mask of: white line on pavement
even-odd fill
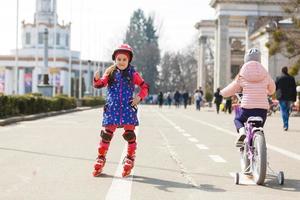
[[[191,137],[191,135],[187,133],[183,133],[185,134],[181,134],[186,137]]]
[[[221,157],[222,156],[217,155],[209,155],[210,158],[214,161],[220,163],[225,163],[228,162]]]
[[[111,185],[109,189],[105,199],[108,200],[121,200],[119,199],[126,200],[130,200],[131,194],[132,182],[133,178],[134,170],[131,171],[131,175],[125,178],[122,177],[123,165],[122,163],[125,156],[127,152],[127,143],[125,146],[120,160],[116,171]],[[139,130],[137,126],[135,130],[136,136],[138,136]]]
[[[192,137],[193,138],[188,138],[189,141],[197,143],[199,141],[197,139]]]
[[[197,184],[192,177],[188,172],[187,170],[179,159],[177,154],[174,149],[170,146],[167,138],[164,133],[160,130],[159,131],[161,135],[170,154],[172,159],[174,160],[179,167],[182,175],[183,175],[183,177],[187,179],[188,183],[189,184],[195,187],[197,187]]]
[[[203,144],[197,144],[196,146],[201,150],[207,150],[209,148]]]
[[[271,149],[272,150],[287,156],[288,157],[295,159],[300,161],[300,155],[286,150],[272,145],[271,144],[267,144],[267,148]]]
[[[290,151],[280,148],[270,144],[267,144],[267,147],[272,150],[288,157],[296,160],[300,161],[300,155]],[[212,124],[206,122],[198,119],[195,119],[191,117],[186,115],[181,115],[189,119],[200,123],[207,126],[211,127],[220,131],[226,133],[230,135],[236,136],[236,133],[233,132],[229,130],[225,129],[222,128]]]
[[[126,145],[123,151],[122,156],[116,171],[111,185],[109,189],[105,199],[108,200],[121,200],[119,199],[126,200],[130,200],[131,195],[132,179],[133,176],[125,177],[127,178],[122,178],[121,173],[122,175],[123,167],[122,162],[124,157],[126,154]],[[131,172],[133,175],[133,170]]]

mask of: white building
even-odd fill
[[[38,92],[38,85],[41,79],[41,74],[44,67],[45,48],[44,39],[46,28],[48,32],[48,72],[50,75],[50,82],[54,87],[53,94],[72,94],[72,96],[81,96],[78,94],[80,89],[79,84],[80,71],[82,72],[82,76],[84,81],[82,85],[86,85],[81,90],[82,93],[86,92],[91,79],[89,79],[88,74],[92,75],[94,71],[101,67],[101,69],[109,64],[104,62],[94,61],[80,60],[80,52],[70,50],[71,32],[71,23],[65,24],[59,24],[56,9],[56,0],[36,0],[36,9],[33,23],[22,22],[22,46],[20,49],[11,51],[11,55],[0,55],[0,93],[11,94],[23,94],[27,93]],[[17,68],[17,73],[14,72]],[[71,81],[70,74],[71,76],[73,81]],[[92,92],[91,87],[89,92]]]
[[[239,70],[240,65],[243,64],[244,51],[252,47],[258,48],[262,53],[261,61],[263,65],[269,72],[273,78],[280,75],[282,67],[286,65],[289,66],[293,62],[280,54],[278,54],[270,57],[266,43],[270,41],[270,35],[266,28],[275,21],[279,21],[278,25],[285,22],[283,20],[280,24],[280,19],[284,19],[285,14],[281,6],[288,2],[288,0],[211,0],[210,4],[216,11],[216,20],[203,20],[197,23],[195,26],[199,31],[198,77],[198,86],[205,87],[207,76],[208,78],[207,69],[213,64],[213,78],[214,82],[213,86],[214,90],[219,87],[224,87],[231,82]],[[213,49],[212,51],[213,56],[207,57],[207,49]],[[207,44],[207,39],[213,40]]]

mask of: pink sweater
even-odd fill
[[[261,109],[269,109],[269,104],[267,99],[267,95],[272,95],[275,91],[276,87],[274,82],[264,67],[258,62],[254,61],[251,61],[244,64],[241,69],[238,78],[236,79],[223,89],[221,90],[220,94],[225,97],[233,96],[235,93],[242,92],[243,96],[241,104],[241,107],[248,109],[260,108]]]

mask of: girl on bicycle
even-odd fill
[[[137,116],[137,111],[136,107],[138,103],[148,95],[149,86],[145,83],[143,79],[130,63],[133,57],[133,52],[131,47],[127,44],[123,44],[113,51],[112,58],[116,63],[105,70],[104,74],[101,79],[98,71],[96,72],[93,83],[95,88],[108,87],[107,94],[106,104],[104,107],[103,120],[102,124],[103,128],[100,133],[101,139],[98,149],[98,156],[94,168],[93,176],[98,176],[100,175],[105,164],[107,152],[112,138],[117,127],[118,128],[124,128],[123,138],[127,141],[128,145],[127,151],[127,155],[124,159],[123,177],[129,175],[134,165],[136,146],[137,148],[136,135],[134,131],[135,127],[139,124]],[[140,91],[133,99],[133,95],[136,84],[140,87]]]
[[[235,93],[242,92],[241,111],[235,117],[234,122],[238,133],[238,137],[236,141],[236,147],[241,147],[246,136],[244,124],[250,116],[260,116],[263,120],[263,126],[267,116],[267,111],[269,107],[268,101],[267,97],[275,92],[275,84],[273,80],[270,76],[265,68],[261,65],[260,60],[261,54],[259,50],[255,48],[251,48],[244,56],[244,63],[236,77],[228,86],[221,90],[220,94],[225,97],[233,96]]]

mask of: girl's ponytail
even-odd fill
[[[114,80],[114,76],[116,72],[117,68],[115,65],[110,66],[107,70],[107,71],[109,75],[108,85],[109,85],[113,84]]]

